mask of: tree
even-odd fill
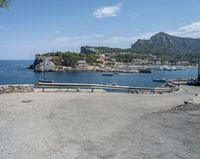
[[[9,4],[8,0],[0,0],[0,8],[7,8]]]

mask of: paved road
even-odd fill
[[[195,93],[200,93],[200,88],[191,87],[184,87],[182,91],[170,94],[160,95],[135,95],[129,94],[107,93],[40,93],[0,95],[0,158],[11,159],[42,159],[46,158],[51,159],[123,159],[181,159],[200,159],[200,110],[190,111],[170,111],[172,107],[176,106],[193,97]]]

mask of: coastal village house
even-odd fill
[[[76,64],[75,68],[78,70],[88,70],[89,66],[85,60],[79,60]]]

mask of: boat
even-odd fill
[[[44,83],[54,83],[54,81],[52,80],[50,80],[46,78],[46,74],[44,70],[43,72],[43,79],[40,79],[39,82]]]
[[[153,79],[153,82],[166,82],[168,81],[164,78],[159,78],[161,79]]]
[[[54,83],[54,81],[52,80],[47,79],[46,77],[45,64],[45,60],[44,62],[44,68],[43,75],[43,79],[41,79],[37,82],[46,83]]]
[[[102,76],[113,76],[113,73],[103,73]]]
[[[112,83],[112,86],[120,86],[116,83]]]
[[[149,68],[142,68],[144,69],[139,69],[138,72],[141,73],[152,73],[151,69]]]
[[[171,68],[167,66],[165,66],[164,68],[163,66],[163,71],[172,71],[172,68]]]
[[[172,66],[173,67],[167,66],[164,66],[160,67],[160,70],[167,71],[176,71],[178,69],[176,67]]]
[[[177,69],[177,68],[173,66],[174,67],[166,66],[159,66],[161,67],[157,68],[157,70],[164,71],[176,71]]]
[[[17,64],[16,67],[23,67],[23,64]]]
[[[55,83],[53,82],[55,81],[46,79],[43,79],[39,80],[39,82],[44,83]]]

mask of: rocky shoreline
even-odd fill
[[[32,65],[29,66],[28,69],[32,69],[36,72],[83,72],[83,71],[88,72],[110,72],[129,73],[141,73],[139,72],[146,73],[151,73],[151,69],[150,71],[149,67],[143,66],[137,66],[130,63],[120,63],[120,62],[110,65],[108,65],[109,61],[108,59],[104,59],[105,58],[102,54],[98,59],[100,62],[95,63],[91,64],[89,63],[85,60],[77,60],[73,62],[73,64],[68,61],[72,60],[69,58],[58,57],[55,55],[36,55],[36,57]],[[103,56],[104,57],[103,60],[101,56]]]
[[[26,85],[20,84],[22,85],[1,85],[0,88],[0,94],[17,93],[29,93],[34,92],[34,85]]]

